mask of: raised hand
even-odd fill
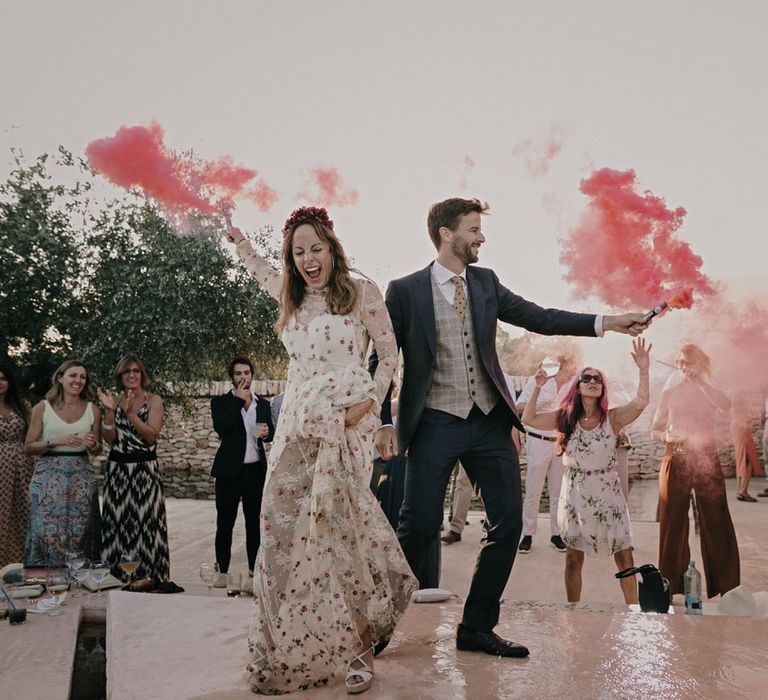
[[[650,352],[653,345],[649,343],[646,347],[645,339],[640,338],[633,340],[632,345],[633,349],[631,355],[638,368],[642,370],[648,369],[650,361]]]
[[[246,405],[246,409],[249,408],[252,401],[252,396],[250,392],[250,385],[245,379],[241,379],[234,391],[234,395],[243,400]]]
[[[543,368],[540,365],[535,374],[534,378],[536,385],[541,388],[547,382],[549,378]]]
[[[230,216],[226,216],[227,230],[226,236],[226,240],[232,243],[237,244],[245,238],[241,231],[238,227],[234,227],[231,222]]]
[[[127,415],[135,415],[137,408],[137,396],[135,392],[131,389],[129,389],[126,395],[125,399],[124,410]]]
[[[118,397],[112,394],[109,390],[105,391],[100,388],[97,391],[98,400],[104,407],[106,409],[113,412],[115,411],[118,401]]]

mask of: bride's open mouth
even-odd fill
[[[318,280],[320,278],[322,271],[321,267],[317,267],[305,268],[305,273],[308,278],[314,281]]]

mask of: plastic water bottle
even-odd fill
[[[691,559],[689,566],[684,575],[685,613],[701,615],[702,611],[701,584],[701,576],[695,566],[695,562]]]

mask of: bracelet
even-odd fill
[[[102,429],[106,430],[110,430],[114,429],[115,426],[114,423],[110,424],[106,424],[102,423]]]

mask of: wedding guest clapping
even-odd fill
[[[30,514],[24,561],[29,566],[45,566],[66,561],[66,552],[77,552],[90,559],[99,559],[101,552],[101,520],[99,512],[97,483],[88,456],[101,453],[101,410],[95,406],[87,367],[77,360],[70,360],[63,363],[54,373],[51,387],[44,399],[33,408],[25,445],[26,453],[38,456],[29,488]]]
[[[169,553],[165,506],[162,482],[156,454],[156,446],[164,422],[164,406],[160,397],[147,391],[150,381],[144,365],[136,355],[128,354],[121,358],[115,367],[113,378],[120,393],[115,395],[108,391],[98,391],[98,397],[104,408],[103,436],[111,447],[105,473],[103,492],[103,543],[102,558],[109,562],[113,574],[119,577],[121,556],[132,555],[139,564],[133,576],[140,578],[148,577],[158,582],[168,581],[170,572]]]

